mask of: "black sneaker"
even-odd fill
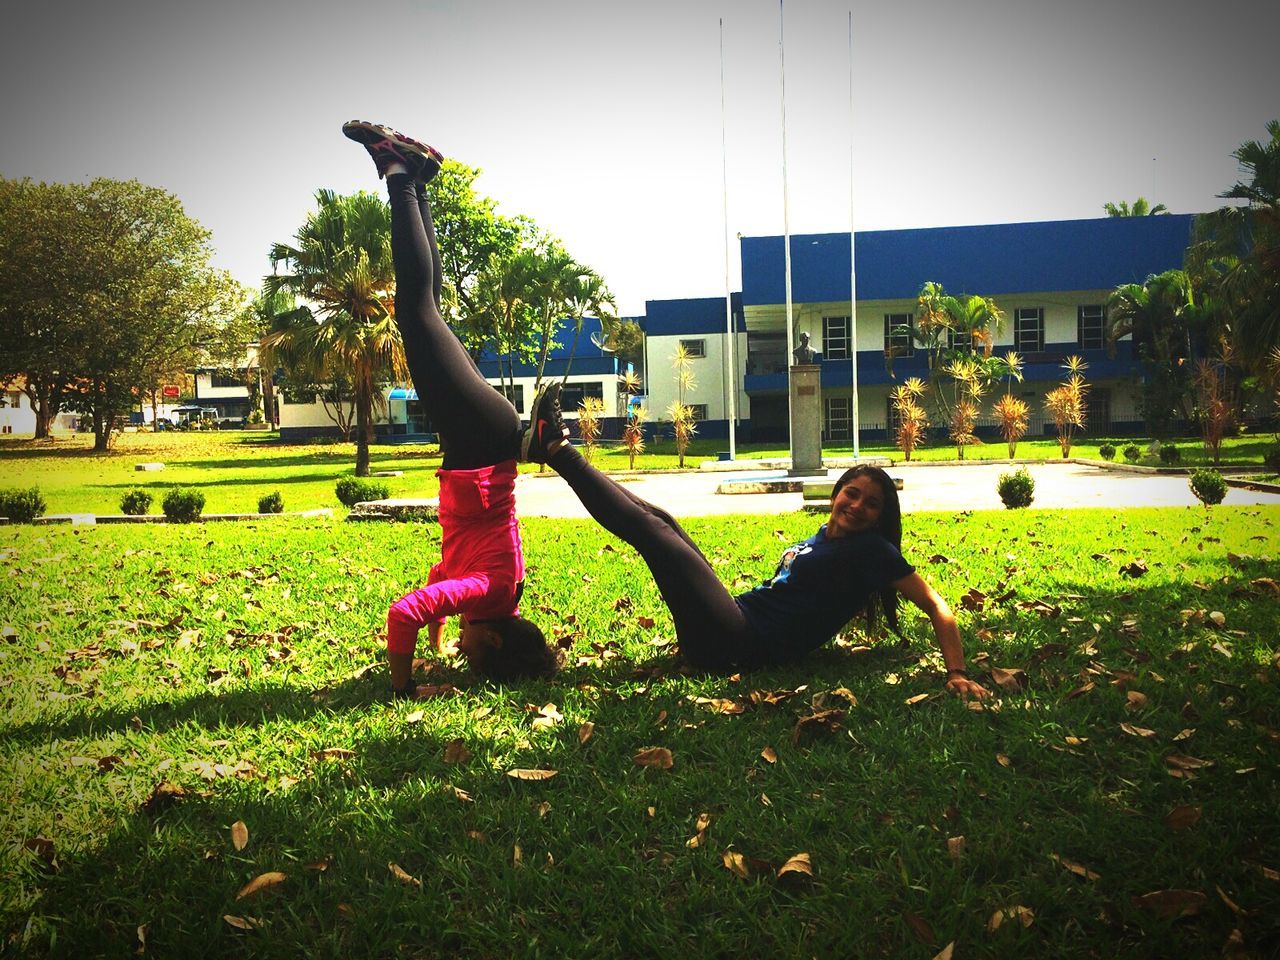
[[[365,147],[374,161],[380,178],[385,178],[387,167],[394,162],[402,163],[414,179],[425,184],[437,174],[444,159],[442,154],[434,148],[404,135],[388,127],[363,121],[349,121],[342,126],[344,135]]]
[[[522,437],[521,459],[526,462],[545,464],[550,456],[550,447],[561,441],[567,441],[570,434],[563,420],[560,402],[561,384],[557,381],[550,381],[542,386],[535,397],[531,411],[531,420]]]

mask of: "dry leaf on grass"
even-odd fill
[[[287,879],[287,875],[279,871],[269,871],[259,875],[243,886],[236,895],[237,900],[256,894],[264,890],[276,887]]]
[[[349,759],[355,757],[355,752],[349,749],[334,747],[311,751],[312,758],[317,759]]]
[[[252,918],[233,915],[224,915],[222,920],[234,928],[247,931],[257,929],[264,925],[263,921]]]
[[[800,852],[789,858],[778,870],[776,875],[780,878],[787,877],[812,877],[813,873],[810,856],[807,852]]]
[[[993,682],[1003,689],[1014,690],[1025,688],[1027,684],[1027,676],[1024,670],[1016,668],[1007,669],[993,666],[990,671]]]
[[[651,747],[640,750],[634,755],[633,759],[636,764],[641,766],[668,770],[673,767],[673,755],[669,749],[662,747]]]
[[[1190,916],[1199,912],[1207,902],[1207,897],[1202,891],[1182,889],[1168,889],[1132,897],[1131,901],[1135,906],[1149,910],[1166,919],[1172,919],[1183,916]]]
[[[1137,726],[1127,723],[1121,723],[1119,726],[1122,731],[1132,736],[1144,738],[1154,738],[1157,732],[1151,729]]]
[[[904,911],[902,915],[904,920],[911,929],[914,936],[921,943],[927,946],[933,945],[936,941],[936,935],[930,924],[920,915],[911,911]]]
[[[1189,805],[1179,805],[1170,810],[1163,819],[1166,825],[1174,831],[1190,828],[1200,821],[1202,813],[1201,807]]]
[[[963,835],[950,837],[947,840],[948,853],[952,859],[961,859],[964,854],[966,846],[966,839]]]
[[[420,887],[422,886],[421,880],[411,875],[404,870],[397,863],[391,862],[388,865],[389,870],[396,879],[403,883]]]
[[[952,960],[955,942],[951,940],[932,960]]]
[[[236,851],[243,851],[249,840],[249,832],[245,823],[239,820],[231,825],[230,832],[233,845]]]
[[[1166,757],[1166,763],[1170,768],[1183,771],[1200,769],[1212,767],[1215,761],[1205,760],[1186,755],[1176,754],[1171,754]]]
[[[580,744],[584,744],[592,737],[594,730],[594,723],[590,721],[585,721],[580,726],[578,732],[578,737]]]
[[[771,764],[776,763],[778,758],[776,752],[773,747],[766,745],[761,751],[760,756],[766,761]]]
[[[449,764],[460,763],[464,763],[471,758],[472,754],[467,747],[463,738],[459,737],[452,740],[446,745],[444,753],[444,761]]]
[[[1003,908],[994,912],[988,922],[987,927],[988,932],[995,932],[1007,920],[1017,920],[1021,922],[1024,928],[1030,927],[1034,921],[1034,913],[1031,909],[1021,905],[1016,905]]]
[[[531,781],[543,781],[548,780],[554,777],[558,774],[558,770],[517,768],[507,771],[507,775],[515,779]]]
[[[168,781],[162,781],[153,790],[149,797],[143,802],[142,807],[146,813],[154,815],[172,806],[187,796],[186,790],[181,786]]]
[[[1099,879],[1099,874],[1079,863],[1075,861],[1053,854],[1052,859],[1065,869],[1074,874],[1090,881],[1095,881]]]

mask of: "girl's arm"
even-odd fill
[[[956,619],[946,602],[930,584],[917,573],[913,573],[891,584],[897,591],[926,613],[930,620],[947,669],[946,688],[951,692],[964,698],[971,696],[980,699],[988,697],[990,692],[967,676],[964,653]]]

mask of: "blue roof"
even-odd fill
[[[1108,289],[1181,266],[1190,237],[1193,214],[1170,215],[860,232],[856,233],[857,300],[914,299],[925,281],[939,281],[949,292],[987,295],[1056,291]],[[849,233],[806,234],[791,236],[793,302],[848,301],[850,286]],[[783,237],[742,237],[743,302],[747,305],[779,304],[785,301]]]
[[[725,298],[717,297],[659,300],[646,300],[646,316],[637,319],[647,336],[663,336],[705,333],[724,333],[726,328]],[[742,294],[735,292],[731,298],[735,329],[741,332],[746,330],[742,310]]]

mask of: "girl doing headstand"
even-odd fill
[[[439,518],[442,532],[441,561],[431,568],[426,587],[412,591],[392,605],[387,616],[387,654],[393,694],[413,695],[412,666],[419,631],[426,626],[435,651],[441,651],[443,619],[457,614],[463,624],[458,647],[476,672],[498,679],[553,673],[560,659],[536,625],[518,615],[525,570],[513,490],[522,436],[520,418],[511,403],[484,380],[471,358],[444,321],[440,310],[441,262],[424,185],[438,172],[443,158],[437,150],[385,127],[354,120],[343,126],[344,135],[364,146],[387,183],[390,200],[392,249],[396,278],[396,319],[418,400],[440,436],[444,454],[440,472]]]

